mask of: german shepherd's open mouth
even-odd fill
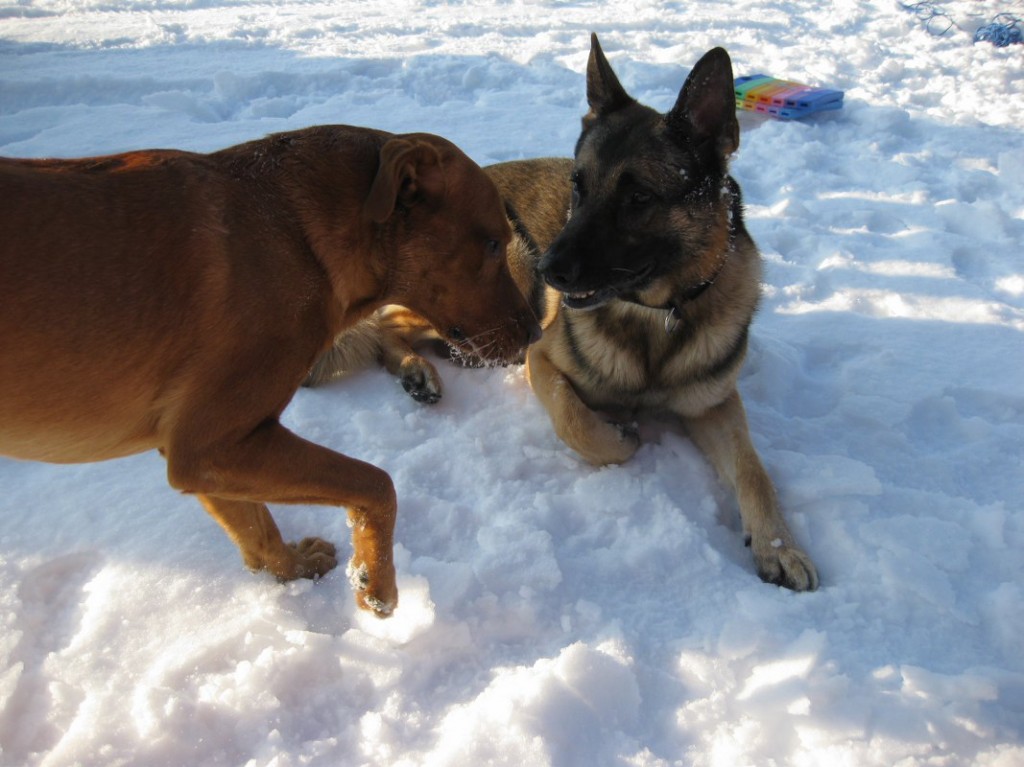
[[[628,274],[622,281],[616,284],[583,291],[562,291],[562,304],[568,308],[582,310],[595,309],[614,299],[625,300],[632,303],[640,303],[635,295],[645,290],[655,278],[656,263],[649,263],[641,268],[638,272]],[[549,277],[545,279],[552,288],[560,289],[554,280]]]

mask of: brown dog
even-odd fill
[[[311,503],[347,506],[353,526],[353,552],[349,572],[360,606],[386,617],[398,600],[391,552],[397,497],[386,472],[303,440],[281,426],[278,418],[311,367],[339,333],[386,303],[400,302],[427,318],[451,344],[494,358],[514,358],[540,331],[509,273],[504,254],[511,235],[497,191],[481,170],[449,141],[425,134],[397,136],[360,128],[327,126],[280,134],[206,155],[157,150],[78,160],[0,160],[0,339],[0,455],[52,462],[98,461],[156,448],[167,458],[169,483],[197,497],[239,547],[245,564],[285,580],[322,575],[336,565],[334,546],[317,538],[285,545],[264,503]]]
[[[573,160],[537,160],[499,164],[485,169],[501,191],[516,236],[509,250],[512,272],[545,327],[544,335],[527,353],[527,376],[560,438],[593,465],[625,462],[636,452],[639,438],[624,422],[640,414],[679,422],[737,496],[745,536],[761,579],[800,591],[818,588],[817,569],[789,531],[771,482],[752,444],[737,383],[747,348],[749,328],[759,299],[760,254],[744,226],[739,186],[728,174],[728,159],[739,143],[730,59],[722,48],[708,52],[694,67],[670,113],[663,115],[634,101],[622,88],[594,36],[587,72],[588,112]],[[403,382],[441,392],[434,367],[396,343],[420,338],[426,330],[414,315],[389,309],[373,320],[382,330],[383,359],[403,359]],[[350,364],[361,365],[366,360],[351,354]],[[335,350],[333,364],[345,357]],[[337,347],[350,346],[344,336]]]

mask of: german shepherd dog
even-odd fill
[[[515,236],[508,253],[513,275],[546,330],[526,354],[528,381],[549,414],[557,435],[592,465],[623,463],[636,452],[639,436],[622,421],[645,412],[678,420],[736,494],[745,536],[762,580],[800,591],[818,588],[815,566],[794,539],[780,511],[775,490],[753,446],[737,384],[748,343],[749,328],[759,300],[760,254],[744,226],[740,187],[728,174],[728,160],[739,144],[731,60],[721,47],[705,54],[690,73],[673,108],[664,115],[633,100],[619,82],[594,35],[587,70],[587,112],[573,160],[538,160],[507,163],[485,168],[503,196]],[[407,312],[392,308],[362,332],[377,339],[377,355],[417,399],[434,402],[441,394],[437,370],[406,345],[425,338],[425,325]],[[352,341],[343,339],[312,375],[321,381],[346,364],[343,351]]]

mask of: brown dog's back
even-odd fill
[[[0,371],[5,396],[0,399],[0,436],[6,452],[24,458],[60,462],[111,458],[155,447],[161,422],[187,392],[178,390],[178,381],[195,380],[189,369],[227,355],[236,358],[247,350],[221,348],[224,333],[182,331],[183,327],[201,328],[239,314],[241,302],[263,301],[265,316],[274,316],[282,301],[236,277],[227,248],[261,259],[260,273],[278,276],[280,285],[312,283],[313,263],[306,278],[293,273],[304,268],[292,259],[272,259],[274,231],[237,198],[248,196],[258,204],[257,190],[226,181],[224,157],[169,151],[147,151],[94,160],[0,161],[0,195],[8,208],[0,219],[0,265],[4,295],[0,332],[4,342]],[[257,233],[271,240],[254,247]]]
[[[203,236],[152,212],[172,210],[189,217],[195,194],[201,206],[207,185],[217,183],[208,171],[195,181],[179,168],[197,164],[189,156],[176,153],[151,154],[84,161],[0,161],[0,193],[7,208],[0,221],[0,266],[4,295],[0,326],[5,351],[0,356],[0,379],[4,384],[4,397],[0,399],[0,440],[8,453],[37,460],[73,461],[85,456],[112,457],[145,448],[157,414],[151,412],[160,393],[154,384],[168,381],[166,373],[186,363],[188,349],[175,347],[175,325],[191,320],[188,309],[194,291],[206,286],[180,283],[188,268],[176,271],[166,252],[187,259],[202,251],[190,242]],[[133,230],[146,231],[145,241],[130,235]],[[162,306],[183,307],[170,314]],[[132,386],[119,386],[117,381],[132,381]],[[116,411],[131,417],[111,418]]]

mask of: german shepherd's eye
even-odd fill
[[[574,207],[578,203],[583,195],[583,185],[579,172],[575,172],[571,175],[572,191],[572,202]]]
[[[499,257],[501,250],[499,241],[493,239],[486,242],[486,253],[488,257]]]
[[[651,193],[643,191],[636,191],[629,196],[629,204],[634,207],[641,207],[645,206],[651,202],[653,198]]]

